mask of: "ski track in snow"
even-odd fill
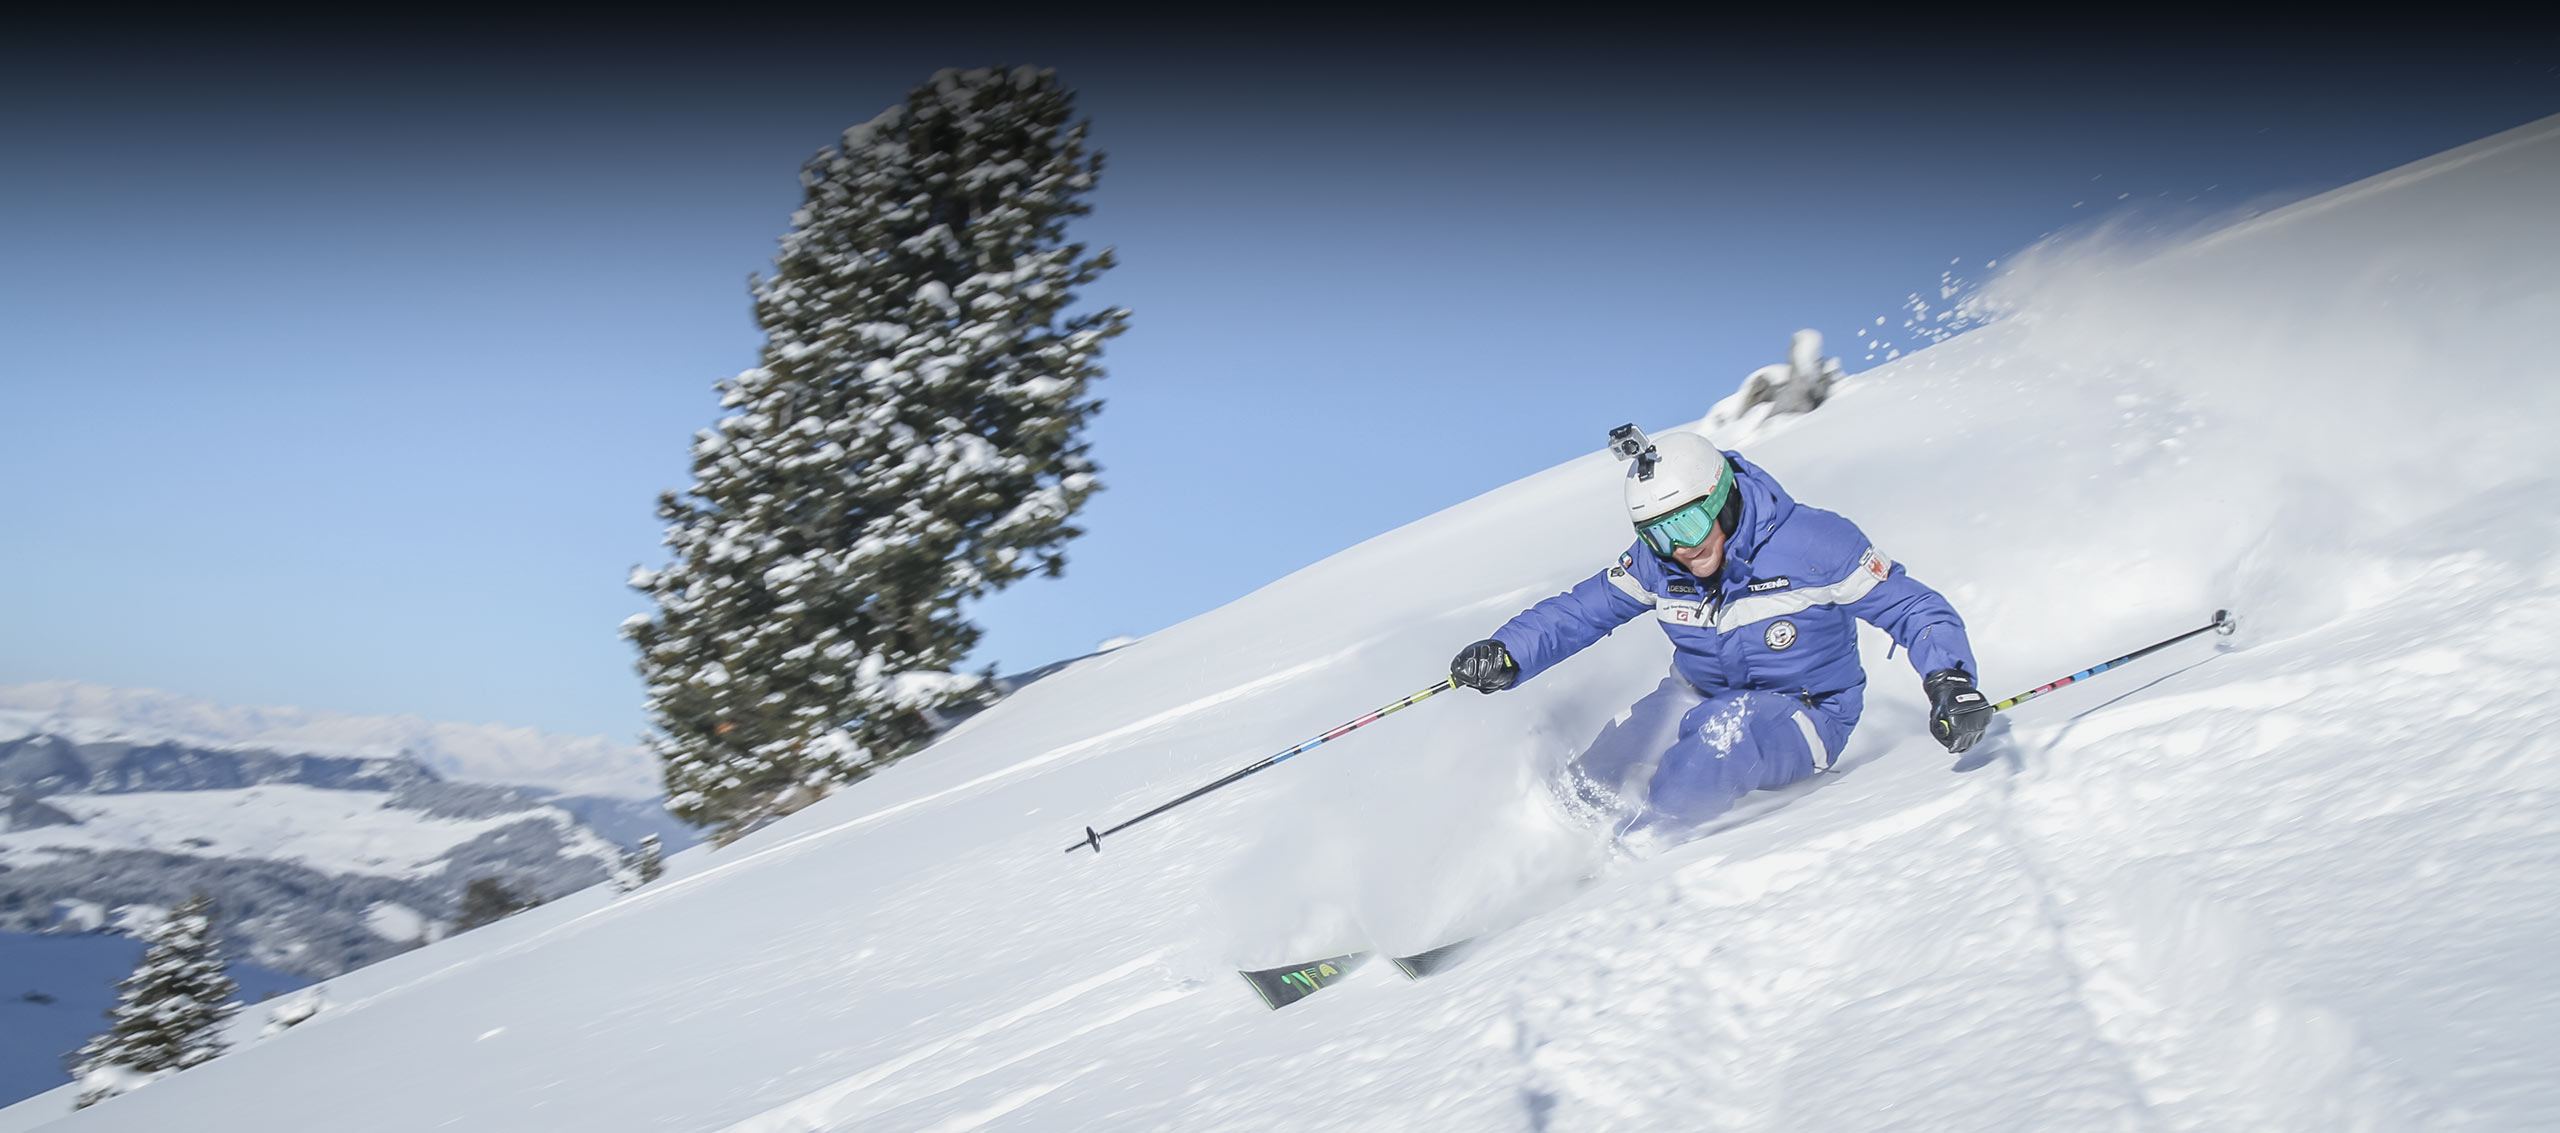
[[[726,1127],[723,1133],[813,1133],[851,1127],[857,1119],[923,1097],[955,1089],[992,1072],[1043,1053],[1095,1031],[1192,994],[1194,989],[1166,989],[1115,1005],[1062,1036],[1019,1051],[942,1074],[900,1078],[883,1091],[873,1088],[953,1049],[980,1042],[1037,1016],[1063,1008],[1161,963],[1169,953],[1159,951],[1063,989],[1015,1011],[982,1022],[949,1037],[930,1042],[805,1097]],[[964,1124],[945,1123],[935,1128],[966,1129],[1003,1115],[1056,1088],[1064,1081],[1022,1091]]]
[[[996,1119],[1013,1112],[1065,1085],[1074,1078],[1100,1068],[1103,1064],[1095,1063],[1067,1079],[1018,1090],[991,1106],[941,1122],[929,1127],[926,1133],[962,1133],[979,1128]]]

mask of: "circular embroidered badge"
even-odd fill
[[[1794,644],[1797,639],[1797,628],[1791,621],[1780,620],[1771,624],[1765,632],[1764,639],[1769,648],[1776,650],[1785,650]]]

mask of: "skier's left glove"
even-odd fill
[[[1977,690],[1971,677],[1958,667],[1933,672],[1924,678],[1924,688],[1931,701],[1931,734],[1952,753],[1963,753],[1981,738],[1993,715],[1988,699]]]
[[[1451,678],[1457,685],[1474,688],[1481,693],[1489,693],[1509,688],[1517,680],[1519,669],[1499,639],[1486,639],[1471,644],[1461,651],[1451,662]]]

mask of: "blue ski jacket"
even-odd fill
[[[1816,702],[1862,688],[1866,676],[1857,654],[1855,617],[1878,626],[1907,652],[1914,670],[1923,675],[1949,668],[1978,673],[1961,619],[1943,597],[1884,555],[1844,516],[1796,503],[1766,472],[1728,450],[1742,500],[1738,528],[1728,539],[1720,576],[1703,581],[1638,541],[1612,566],[1519,614],[1495,632],[1518,666],[1522,684],[1640,615],[1651,612],[1675,647],[1673,671],[1709,697],[1731,690],[1774,691]],[[1859,696],[1841,697],[1853,723]]]

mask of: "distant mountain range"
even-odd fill
[[[178,743],[201,750],[252,749],[275,753],[368,757],[405,757],[447,779],[540,788],[562,794],[650,799],[661,792],[658,767],[648,751],[634,744],[616,744],[601,736],[567,737],[504,725],[440,723],[413,716],[365,717],[286,707],[237,707],[151,690],[122,689],[68,680],[0,686],[0,740],[41,733],[79,741],[112,740]]]
[[[491,877],[525,898],[548,899],[616,877],[642,836],[657,835],[670,853],[695,839],[636,784],[629,763],[642,751],[516,729],[339,716],[288,709],[233,709],[161,694],[54,682],[0,689],[0,818],[0,931],[99,931],[202,892],[213,894],[226,943],[242,959],[308,978],[328,978],[446,934],[470,882]],[[478,772],[498,781],[465,782]]]

